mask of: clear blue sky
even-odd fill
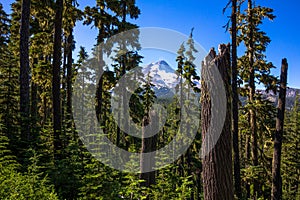
[[[197,0],[137,0],[137,4],[141,11],[140,18],[134,22],[141,27],[161,27],[175,30],[188,35],[192,27],[194,27],[194,39],[199,43],[207,50],[213,47],[217,47],[219,43],[226,43],[230,42],[230,37],[222,26],[226,24],[230,11],[228,10],[223,16],[222,11],[228,0],[213,0],[209,1]],[[256,3],[261,5],[270,7],[274,9],[274,14],[277,16],[273,22],[267,21],[266,20],[262,28],[270,37],[272,41],[266,52],[268,61],[273,62],[277,69],[273,70],[274,75],[279,76],[279,71],[282,58],[286,57],[289,63],[288,82],[290,87],[295,87],[300,88],[300,23],[299,10],[300,4],[299,0],[280,1],[278,0],[257,0]],[[84,27],[81,22],[78,22],[75,31],[75,39],[77,42],[77,47],[84,46],[89,49],[95,44],[96,30],[88,27]],[[81,8],[87,5],[93,6],[96,0],[78,0]],[[7,12],[9,9],[9,5],[13,0],[0,0]]]

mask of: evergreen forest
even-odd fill
[[[11,200],[59,199],[148,200],[221,200],[246,199],[300,200],[300,93],[295,95],[290,108],[286,107],[286,93],[288,86],[287,75],[295,72],[288,70],[289,58],[277,58],[282,62],[281,66],[275,66],[266,59],[266,51],[272,40],[261,26],[268,20],[276,20],[273,9],[259,4],[253,0],[224,0],[224,19],[229,13],[228,22],[223,29],[230,38],[230,44],[221,44],[209,51],[203,63],[196,63],[196,50],[193,29],[185,42],[180,46],[174,59],[178,81],[173,98],[158,98],[151,75],[142,73],[143,56],[139,53],[141,46],[138,41],[139,31],[132,31],[129,39],[110,44],[110,38],[126,31],[139,30],[139,24],[135,23],[143,12],[134,0],[94,0],[93,4],[81,9],[77,0],[15,0],[10,6],[11,11],[8,15],[0,1],[0,199]],[[96,133],[99,128],[111,143],[127,152],[146,154],[161,149],[176,139],[183,143],[190,142],[189,147],[166,166],[155,170],[147,166],[166,162],[170,155],[162,155],[156,160],[142,155],[137,162],[124,162],[130,158],[115,154],[107,163],[97,157],[110,152],[103,152],[102,136]],[[220,95],[208,89],[220,84],[224,89],[226,109],[221,127],[219,140],[213,145],[208,137],[215,132],[209,128],[213,122],[213,113],[222,114],[215,106],[219,101],[213,101],[214,97]],[[97,30],[93,51],[89,54],[85,46],[77,46],[74,35],[78,23]],[[145,137],[147,124],[159,124],[162,113],[152,111],[153,104],[159,104],[167,111],[168,115],[159,131],[150,137]],[[121,79],[127,74],[144,80],[130,92],[125,90],[130,81]],[[135,137],[120,127],[121,122],[130,132],[129,123],[141,126],[140,137]],[[218,69],[224,84],[211,77],[212,64]],[[274,103],[260,93],[259,89],[275,95],[277,99]],[[110,162],[123,163],[118,170],[108,166]],[[124,115],[126,102],[129,106],[130,121]],[[282,69],[279,76],[272,74],[274,68]],[[124,165],[128,169],[139,169],[138,173],[128,170],[120,170]],[[112,64],[105,63],[105,57],[112,57]],[[97,49],[100,44],[105,44],[105,48]],[[122,113],[115,119],[114,112]],[[86,131],[85,135],[79,134],[80,130]],[[114,45],[118,45],[117,50],[112,50]],[[194,131],[193,141],[189,140]],[[118,85],[126,86],[118,90]],[[190,99],[198,99],[196,104]],[[200,82],[200,87],[194,82]]]

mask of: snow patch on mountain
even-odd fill
[[[152,83],[158,88],[163,88],[165,87],[170,88],[170,89],[175,87],[179,82],[178,74],[176,72],[173,68],[169,66],[169,65],[166,61],[162,60],[159,61],[154,63],[152,63],[148,65],[141,70],[146,77],[149,73],[152,78]]]

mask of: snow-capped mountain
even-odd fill
[[[149,73],[152,78],[152,84],[154,84],[154,90],[156,94],[157,97],[162,98],[169,98],[173,96],[174,96],[176,86],[179,82],[178,74],[176,72],[166,61],[162,60],[159,61],[155,62],[148,65],[142,68],[142,71],[145,77],[146,77]],[[289,88],[287,89],[286,100],[286,108],[290,110],[293,106],[296,98],[296,93],[300,94],[300,89],[293,88]],[[277,105],[278,98],[278,94],[273,94],[272,92],[268,92],[268,93],[264,90],[257,90],[258,93],[262,94],[262,96]],[[200,82],[196,80],[194,80],[194,82],[199,89],[200,87]],[[241,101],[244,102],[246,101],[245,98],[241,97]]]
[[[145,77],[149,74],[150,74],[152,81],[151,81],[154,86],[154,90],[156,94],[157,97],[162,98],[168,98],[173,97],[176,91],[175,89],[178,84],[179,84],[180,80],[178,76],[178,74],[166,61],[162,60],[159,61],[155,62],[154,62],[142,68],[142,71]],[[200,84],[198,80],[194,80],[193,82],[195,83],[198,88],[200,88]]]
[[[166,61],[162,60],[159,61],[154,63],[152,63],[148,65],[141,70],[146,77],[149,73],[152,78],[152,82],[155,86],[155,87],[159,89],[162,88],[170,88],[168,89],[175,88],[175,87],[179,82],[178,75],[177,75],[175,70],[171,67],[169,65]]]

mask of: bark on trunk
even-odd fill
[[[20,87],[20,108],[21,124],[21,132],[22,142],[27,142],[30,138],[30,125],[29,121],[30,113],[30,79],[29,72],[30,74],[29,57],[29,38],[30,32],[29,34],[30,14],[30,0],[23,0],[22,3],[21,24],[20,31]]]
[[[73,71],[72,67],[73,59],[72,55],[73,37],[73,28],[70,28],[70,34],[68,37],[67,41],[68,47],[67,64],[67,101],[67,119],[68,121],[72,120],[72,85]],[[68,122],[68,123],[72,124],[69,122]]]
[[[30,115],[31,122],[30,123],[31,129],[31,133],[33,141],[35,141],[37,137],[38,133],[39,132],[37,123],[38,121],[38,85],[33,81],[31,81],[31,98]],[[32,68],[34,70],[36,65],[38,64],[38,60],[39,59],[35,58],[33,63]]]
[[[61,147],[60,135],[61,131],[61,104],[60,83],[61,80],[60,75],[61,56],[62,36],[62,20],[63,4],[63,0],[57,0],[55,5],[56,7],[55,24],[54,45],[53,62],[53,66],[52,77],[53,75],[52,84],[53,106],[53,117],[54,139],[54,151],[55,161],[59,160],[59,151]]]
[[[103,76],[104,70],[103,51],[100,47],[98,50],[98,58],[97,56],[99,67],[99,73],[101,77],[100,78],[97,86],[97,90],[96,95],[97,103],[96,112],[97,118],[100,124],[104,123],[103,122],[102,116],[103,112],[102,114],[103,94]],[[104,27],[102,26],[99,31],[98,40],[98,45],[100,45],[104,40],[104,35],[103,30],[104,32]]]
[[[251,161],[250,162],[251,158],[251,136],[249,135],[247,136],[246,137],[246,167],[248,167],[252,164],[250,163]],[[246,187],[246,194],[247,199],[249,199],[251,195],[250,184],[252,183],[246,182],[245,181]]]
[[[66,91],[67,77],[66,79],[67,66],[68,48],[67,37],[64,37],[63,40],[63,45],[62,47],[64,51],[63,52],[63,56],[62,61],[63,59],[62,68],[62,72],[61,89],[61,100],[62,98],[61,107],[61,120],[62,122],[66,122],[66,95],[67,97]],[[62,126],[62,129],[64,130],[67,128],[64,126]]]
[[[222,77],[226,91],[227,99],[227,107],[226,116],[222,132],[216,144],[212,149],[203,159],[203,178],[204,200],[222,200],[224,199],[229,200],[233,199],[232,160],[231,120],[231,113],[229,93],[229,84],[230,82],[228,73],[230,68],[230,49],[229,45],[220,45],[220,53],[216,58],[216,52],[212,49],[205,60],[216,65]],[[205,137],[213,137],[212,135],[208,135],[208,129],[210,125],[212,116],[212,110],[218,108],[213,108],[211,98],[212,94],[209,94],[208,83],[215,84],[223,84],[221,83],[216,83],[214,79],[210,76],[204,74],[209,74],[212,67],[211,64],[203,63],[201,77],[202,75],[202,81],[201,100],[202,105],[201,109],[202,137],[202,141],[205,141]],[[209,141],[206,145],[212,145]]]
[[[145,180],[139,184],[143,187],[149,187],[154,184],[155,184],[155,172],[153,168],[155,165],[155,158],[154,156],[149,159],[145,159],[145,157],[141,154],[140,163],[140,172],[141,170],[140,179],[140,180]],[[156,150],[157,139],[157,135],[156,133],[153,137],[145,138],[146,135],[144,127],[148,125],[151,119],[153,125],[158,125],[158,118],[157,114],[151,112],[151,116],[146,116],[143,118],[142,145],[141,153],[145,153],[147,153],[152,152]],[[157,130],[154,127],[153,130]],[[149,172],[144,172],[147,171]]]
[[[282,140],[283,134],[284,118],[285,106],[286,96],[287,74],[288,64],[286,59],[283,59],[282,62],[281,70],[280,83],[280,87],[278,103],[277,111],[276,126],[276,130],[274,140],[274,151],[273,155],[272,176],[272,200],[281,200],[282,198],[282,189],[281,185],[282,183],[280,170],[281,164],[281,158]]]

